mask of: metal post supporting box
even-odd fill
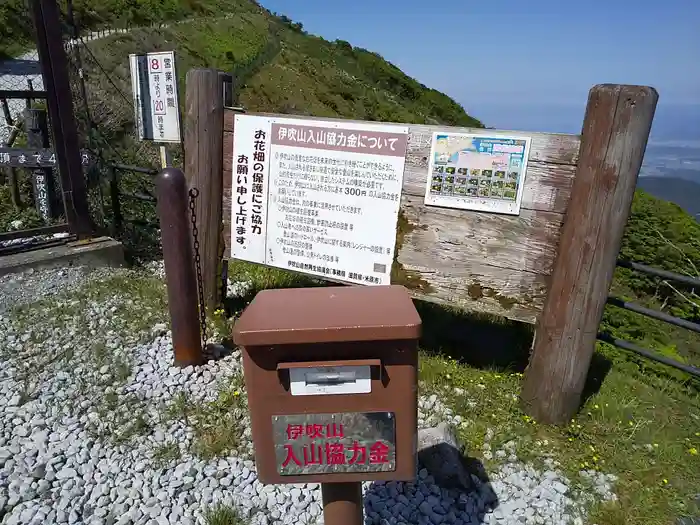
[[[376,480],[412,481],[416,476],[417,416],[417,341],[420,334],[421,320],[406,289],[401,286],[358,287],[350,286],[262,291],[258,294],[234,326],[234,340],[242,349],[258,477],[265,484],[308,482],[321,483],[351,483]]]

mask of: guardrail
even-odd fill
[[[645,358],[650,359],[685,372],[700,379],[700,369],[657,354],[651,350],[642,347],[628,341],[619,339],[607,333],[599,333],[596,339],[627,351],[635,353]],[[700,334],[700,324],[623,300],[617,297],[609,296],[607,302],[608,304],[695,332]],[[675,273],[634,262],[622,260],[617,260],[617,266],[629,269],[655,277],[666,279],[687,287],[700,289],[700,279]]]
[[[119,172],[131,172],[154,176],[160,173],[156,169],[120,164],[113,164],[109,166],[109,187],[110,203],[112,210],[111,234],[115,236],[122,231],[123,225],[125,222],[156,229],[160,228],[158,223],[134,218],[124,217],[122,213],[121,198],[146,202],[150,202],[155,204],[157,200],[155,196],[146,191],[133,193],[125,193],[120,191],[119,182]]]

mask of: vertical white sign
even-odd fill
[[[140,139],[164,143],[177,143],[181,142],[180,122],[174,52],[151,52],[145,55],[130,55],[131,76],[135,110],[135,121]]]
[[[240,120],[236,117],[233,150],[233,167],[231,191],[232,212],[231,221],[231,236],[232,258],[263,264],[266,259],[266,244],[269,177],[269,150],[271,127],[270,120],[262,117],[251,117]]]
[[[389,284],[394,252],[408,134],[408,127],[394,125],[277,118],[251,115],[236,115],[234,127],[232,198],[232,257],[354,284],[377,285]],[[252,240],[238,238],[237,207],[247,203],[242,196],[251,190],[236,190],[240,170],[245,171],[240,161],[252,157],[260,132],[264,132],[266,149],[264,178],[266,202],[263,230],[264,248]]]

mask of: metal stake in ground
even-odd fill
[[[197,285],[193,261],[193,253],[188,216],[188,196],[186,179],[182,171],[175,168],[166,168],[156,177],[157,207],[160,222],[172,335],[176,366],[184,366],[201,364],[203,359],[198,320]]]
[[[324,522],[329,524],[338,525],[361,525],[363,522],[363,507],[362,486],[361,482],[351,482],[347,483],[321,483]]]

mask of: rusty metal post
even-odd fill
[[[187,184],[184,172],[175,168],[166,168],[156,177],[157,209],[160,223],[163,250],[174,353],[174,366],[183,366],[201,364],[203,360],[199,322],[196,275],[194,268],[190,224],[187,214],[188,206]]]
[[[336,525],[362,525],[363,521],[363,509],[362,486],[361,482],[348,482],[344,483],[321,483],[324,523]]]

